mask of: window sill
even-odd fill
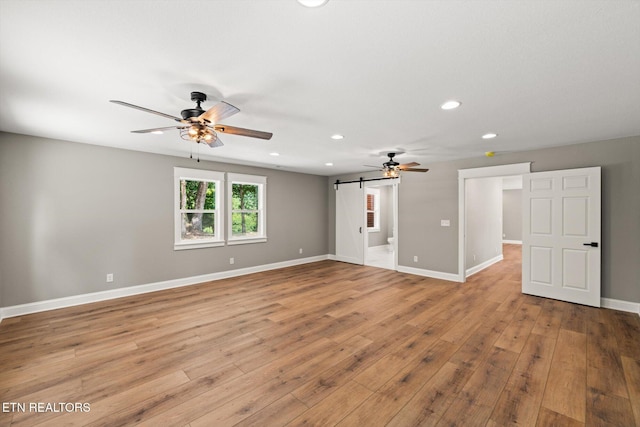
[[[181,250],[199,249],[202,248],[217,247],[224,246],[225,242],[223,241],[207,241],[209,242],[179,243],[174,243],[174,251]]]
[[[229,239],[227,243],[229,245],[251,244],[254,243],[262,243],[267,242],[267,238],[265,237],[258,237],[256,238],[243,238]]]

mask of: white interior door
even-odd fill
[[[601,167],[532,173],[523,176],[523,236],[522,259],[522,293],[599,307],[601,290],[600,276],[601,262]]]
[[[364,236],[363,232],[365,213],[364,206],[364,190],[359,183],[349,183],[347,184],[339,184],[336,193],[336,260],[346,262],[363,265],[364,263]]]

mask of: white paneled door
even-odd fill
[[[336,193],[336,260],[346,262],[363,265],[364,263],[364,233],[363,229],[364,225],[364,190],[361,186],[360,182],[355,183],[339,184]]]
[[[533,173],[523,176],[523,236],[522,259],[522,289],[523,293],[592,306],[599,307],[601,290],[600,276],[601,266],[601,167]]]

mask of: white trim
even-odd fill
[[[604,308],[611,309],[628,312],[640,314],[640,303],[630,302],[626,301],[607,298],[601,298],[601,307]]]
[[[224,246],[226,242],[222,241],[207,240],[204,242],[198,243],[195,241],[192,243],[174,243],[174,251],[183,250],[197,249],[204,248]]]
[[[505,244],[513,244],[522,245],[522,240],[502,240],[502,243]]]
[[[72,296],[0,308],[0,319],[74,306],[129,296],[186,286],[235,277],[266,271],[320,261],[329,259],[329,254],[297,259],[257,266],[225,271],[190,277],[146,284],[110,290]]]
[[[502,254],[499,255],[466,270],[466,277],[468,277],[481,271],[498,262],[502,261],[504,258]]]
[[[398,265],[397,270],[398,272],[412,274],[432,278],[455,282],[460,282],[458,274],[448,273],[417,268]]]
[[[458,170],[458,177],[466,179],[470,178],[493,177],[497,177],[519,175],[530,173],[531,162],[527,162],[523,163],[502,165]]]
[[[227,243],[228,246],[257,243],[262,243],[267,242],[267,236],[261,236],[263,237],[258,237],[252,238],[254,237],[244,238],[236,238],[233,240],[229,240]]]
[[[69,307],[96,302],[152,292],[229,278],[266,271],[325,260],[336,260],[336,256],[332,254],[324,255],[293,260],[215,273],[141,285],[49,300],[6,307],[0,307],[0,323],[5,318],[13,317],[45,311]],[[427,270],[410,267],[398,266],[397,271],[403,273],[411,274],[455,282],[459,282],[458,275],[454,274]],[[607,298],[601,298],[601,306],[604,308],[640,314],[640,303],[631,302]]]
[[[190,169],[178,167],[174,167],[174,205],[173,209],[174,213],[174,250],[179,250],[194,249],[223,246],[225,244],[224,235],[224,229],[222,219],[222,215],[224,208],[224,190],[225,184],[223,172],[200,169]],[[215,184],[215,208],[213,211],[207,210],[202,212],[214,214],[214,222],[216,229],[213,237],[209,239],[200,239],[193,241],[182,239],[182,211],[180,208],[180,180],[189,180],[211,182]]]
[[[458,170],[458,253],[458,282],[465,282],[465,264],[466,242],[465,234],[466,232],[466,206],[465,202],[466,186],[466,179],[474,178],[504,176],[520,175],[530,173],[531,165],[530,161],[525,163],[511,164],[487,167]]]
[[[267,176],[232,173],[227,173],[227,207],[228,211],[227,216],[227,245],[244,244],[267,242]],[[233,236],[233,227],[232,216],[234,212],[233,205],[233,184],[253,185],[258,187],[258,209],[254,210],[258,215],[258,235],[249,237],[245,236]]]

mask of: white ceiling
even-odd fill
[[[196,144],[181,140],[176,130],[161,135],[133,134],[129,131],[175,124],[170,120],[107,102],[113,98],[177,116],[182,109],[193,107],[190,91],[204,91],[212,101],[202,105],[206,109],[223,99],[242,110],[222,123],[275,133],[271,141],[222,134],[223,148],[200,147],[200,158],[326,175],[369,170],[363,164],[380,164],[385,160],[378,152],[399,149],[407,152],[396,159],[402,162],[418,161],[424,167],[435,161],[482,156],[485,151],[505,152],[640,135],[640,1],[523,1],[470,1],[332,0],[318,9],[305,8],[293,0],[252,1],[142,0],[0,0],[0,129],[4,131],[187,157]],[[441,111],[440,105],[451,98],[462,102],[460,109]],[[489,131],[500,134],[495,140],[483,140],[480,136]],[[329,137],[336,132],[346,137],[338,142]]]

